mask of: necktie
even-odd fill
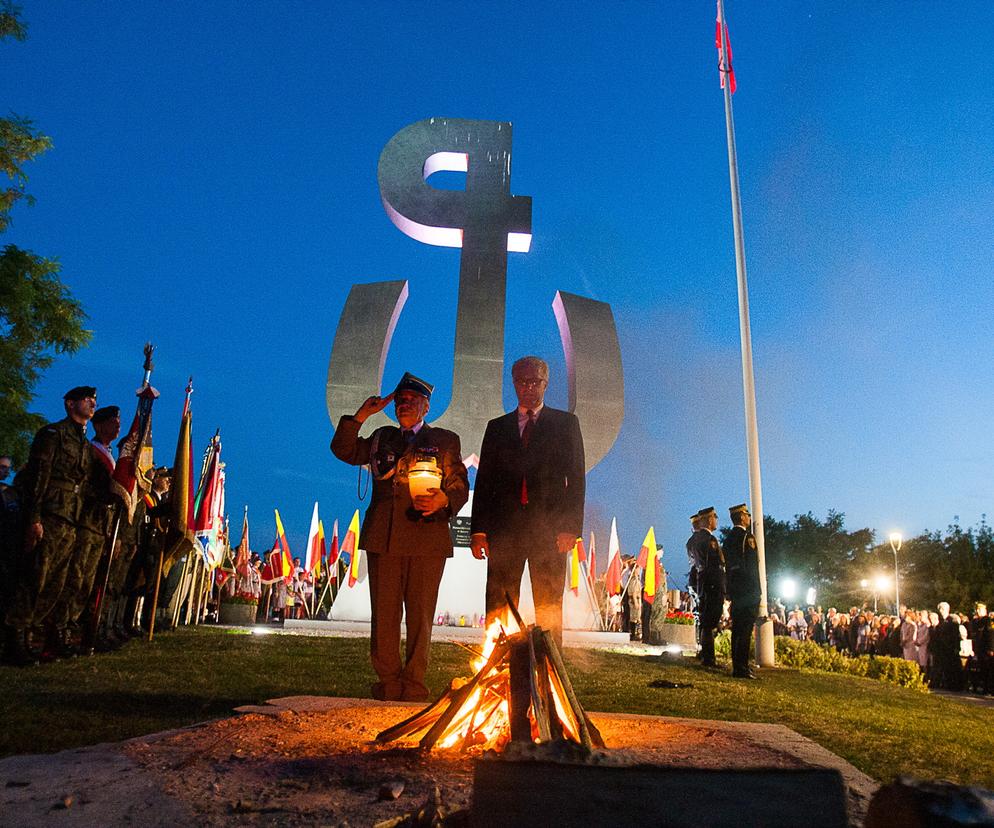
[[[527,450],[535,422],[535,416],[532,410],[526,411],[527,419],[521,434],[522,447]],[[527,479],[523,475],[520,499],[520,501],[523,506],[528,504]]]
[[[405,442],[409,445],[415,440],[416,434],[413,429],[407,429],[402,432]]]

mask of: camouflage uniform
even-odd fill
[[[76,547],[70,563],[62,598],[50,617],[52,622],[57,628],[78,622],[93,595],[94,583],[99,565],[112,529],[113,513],[113,497],[110,490],[111,472],[107,465],[95,453],[100,450],[90,447],[94,454],[84,491],[84,501],[77,530]]]
[[[58,603],[64,587],[77,538],[78,529],[84,506],[84,489],[93,459],[91,447],[86,437],[86,426],[67,417],[42,428],[35,436],[27,465],[18,475],[16,483],[23,497],[22,512],[25,527],[40,522],[43,527],[43,537],[28,554],[24,576],[17,586],[12,605],[7,611],[6,623],[18,635],[44,622]]]

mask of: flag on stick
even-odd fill
[[[243,579],[248,577],[250,555],[249,542],[249,526],[247,514],[248,508],[246,504],[244,511],[241,539],[236,551],[235,564],[235,570]]]
[[[319,520],[318,529],[318,552],[313,572],[314,572],[315,581],[320,578],[323,567],[327,567],[327,548],[325,534],[323,526],[323,521]]]
[[[275,549],[277,543],[282,553],[280,557],[281,561],[282,577],[289,578],[293,576],[293,560],[289,549],[282,522],[277,508],[275,511],[275,518],[277,533],[277,538],[273,548]]]
[[[609,562],[605,577],[605,588],[608,596],[621,592],[622,585],[621,581],[622,573],[621,552],[617,532],[616,518],[613,518],[608,550]]]
[[[569,588],[573,591],[574,595],[578,595],[581,572],[580,563],[586,557],[582,539],[578,537],[575,542],[569,556]]]
[[[145,360],[144,367],[145,372],[142,386],[137,392],[138,401],[134,418],[127,434],[119,443],[119,456],[112,474],[111,489],[122,501],[130,524],[142,490],[146,490],[150,487],[148,482],[140,472],[139,465],[146,447],[150,443],[152,419],[152,405],[160,393],[149,384],[152,367],[152,355],[155,348],[149,342],[144,347]]]
[[[328,553],[327,564],[329,568],[334,566],[337,562],[339,555],[339,533],[338,520],[336,519],[333,524],[333,532],[331,546]]]
[[[722,58],[722,18],[720,0],[718,0],[716,23],[715,45],[718,51],[720,83],[721,88],[725,88],[725,77],[727,73],[730,86],[730,93],[735,94],[737,86],[732,61],[732,52],[727,24],[724,25],[724,34],[726,58],[724,64]]]
[[[170,500],[173,511],[173,527],[189,541],[193,542],[194,520],[194,495],[192,465],[192,430],[191,395],[193,390],[191,376],[187,386],[173,469]]]
[[[654,532],[654,528],[650,526],[639,552],[637,563],[645,572],[643,592],[643,600],[651,604],[654,600],[661,572],[661,567]]]
[[[320,522],[318,514],[318,503],[315,502],[309,529],[305,557],[303,564],[304,571],[310,573],[315,571],[315,568],[320,566],[321,548],[321,543]]]
[[[352,518],[343,542],[341,553],[343,560],[348,556],[348,565],[349,569],[348,586],[353,588],[358,580],[360,555],[359,538],[360,530],[359,513],[357,509]]]
[[[595,536],[593,531],[591,531],[588,558],[588,579],[592,589],[594,588],[596,576],[596,557]]]

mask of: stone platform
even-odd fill
[[[378,732],[410,715],[419,705],[312,696],[277,699],[263,705],[242,707],[230,718],[126,741],[46,755],[15,756],[0,761],[0,823],[19,826],[349,825],[370,826],[418,810],[437,790],[446,809],[469,811],[473,789],[473,756],[448,753],[422,754],[408,746],[383,748],[372,742]],[[674,770],[834,769],[842,775],[851,825],[860,824],[877,783],[835,755],[781,725],[722,722],[636,715],[591,713],[610,750],[611,762]]]

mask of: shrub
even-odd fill
[[[252,605],[258,606],[258,597],[248,592],[238,592],[230,596],[225,596],[221,598],[221,604]]]
[[[667,612],[664,619],[664,623],[671,624],[688,625],[692,625],[696,622],[693,614],[688,612],[682,612],[670,609]]]
[[[802,641],[783,636],[775,638],[775,650],[777,662],[780,666],[847,674],[882,681],[922,692],[928,691],[916,664],[903,659],[884,656],[861,655],[856,657],[850,657],[827,645],[819,645],[812,641]]]

